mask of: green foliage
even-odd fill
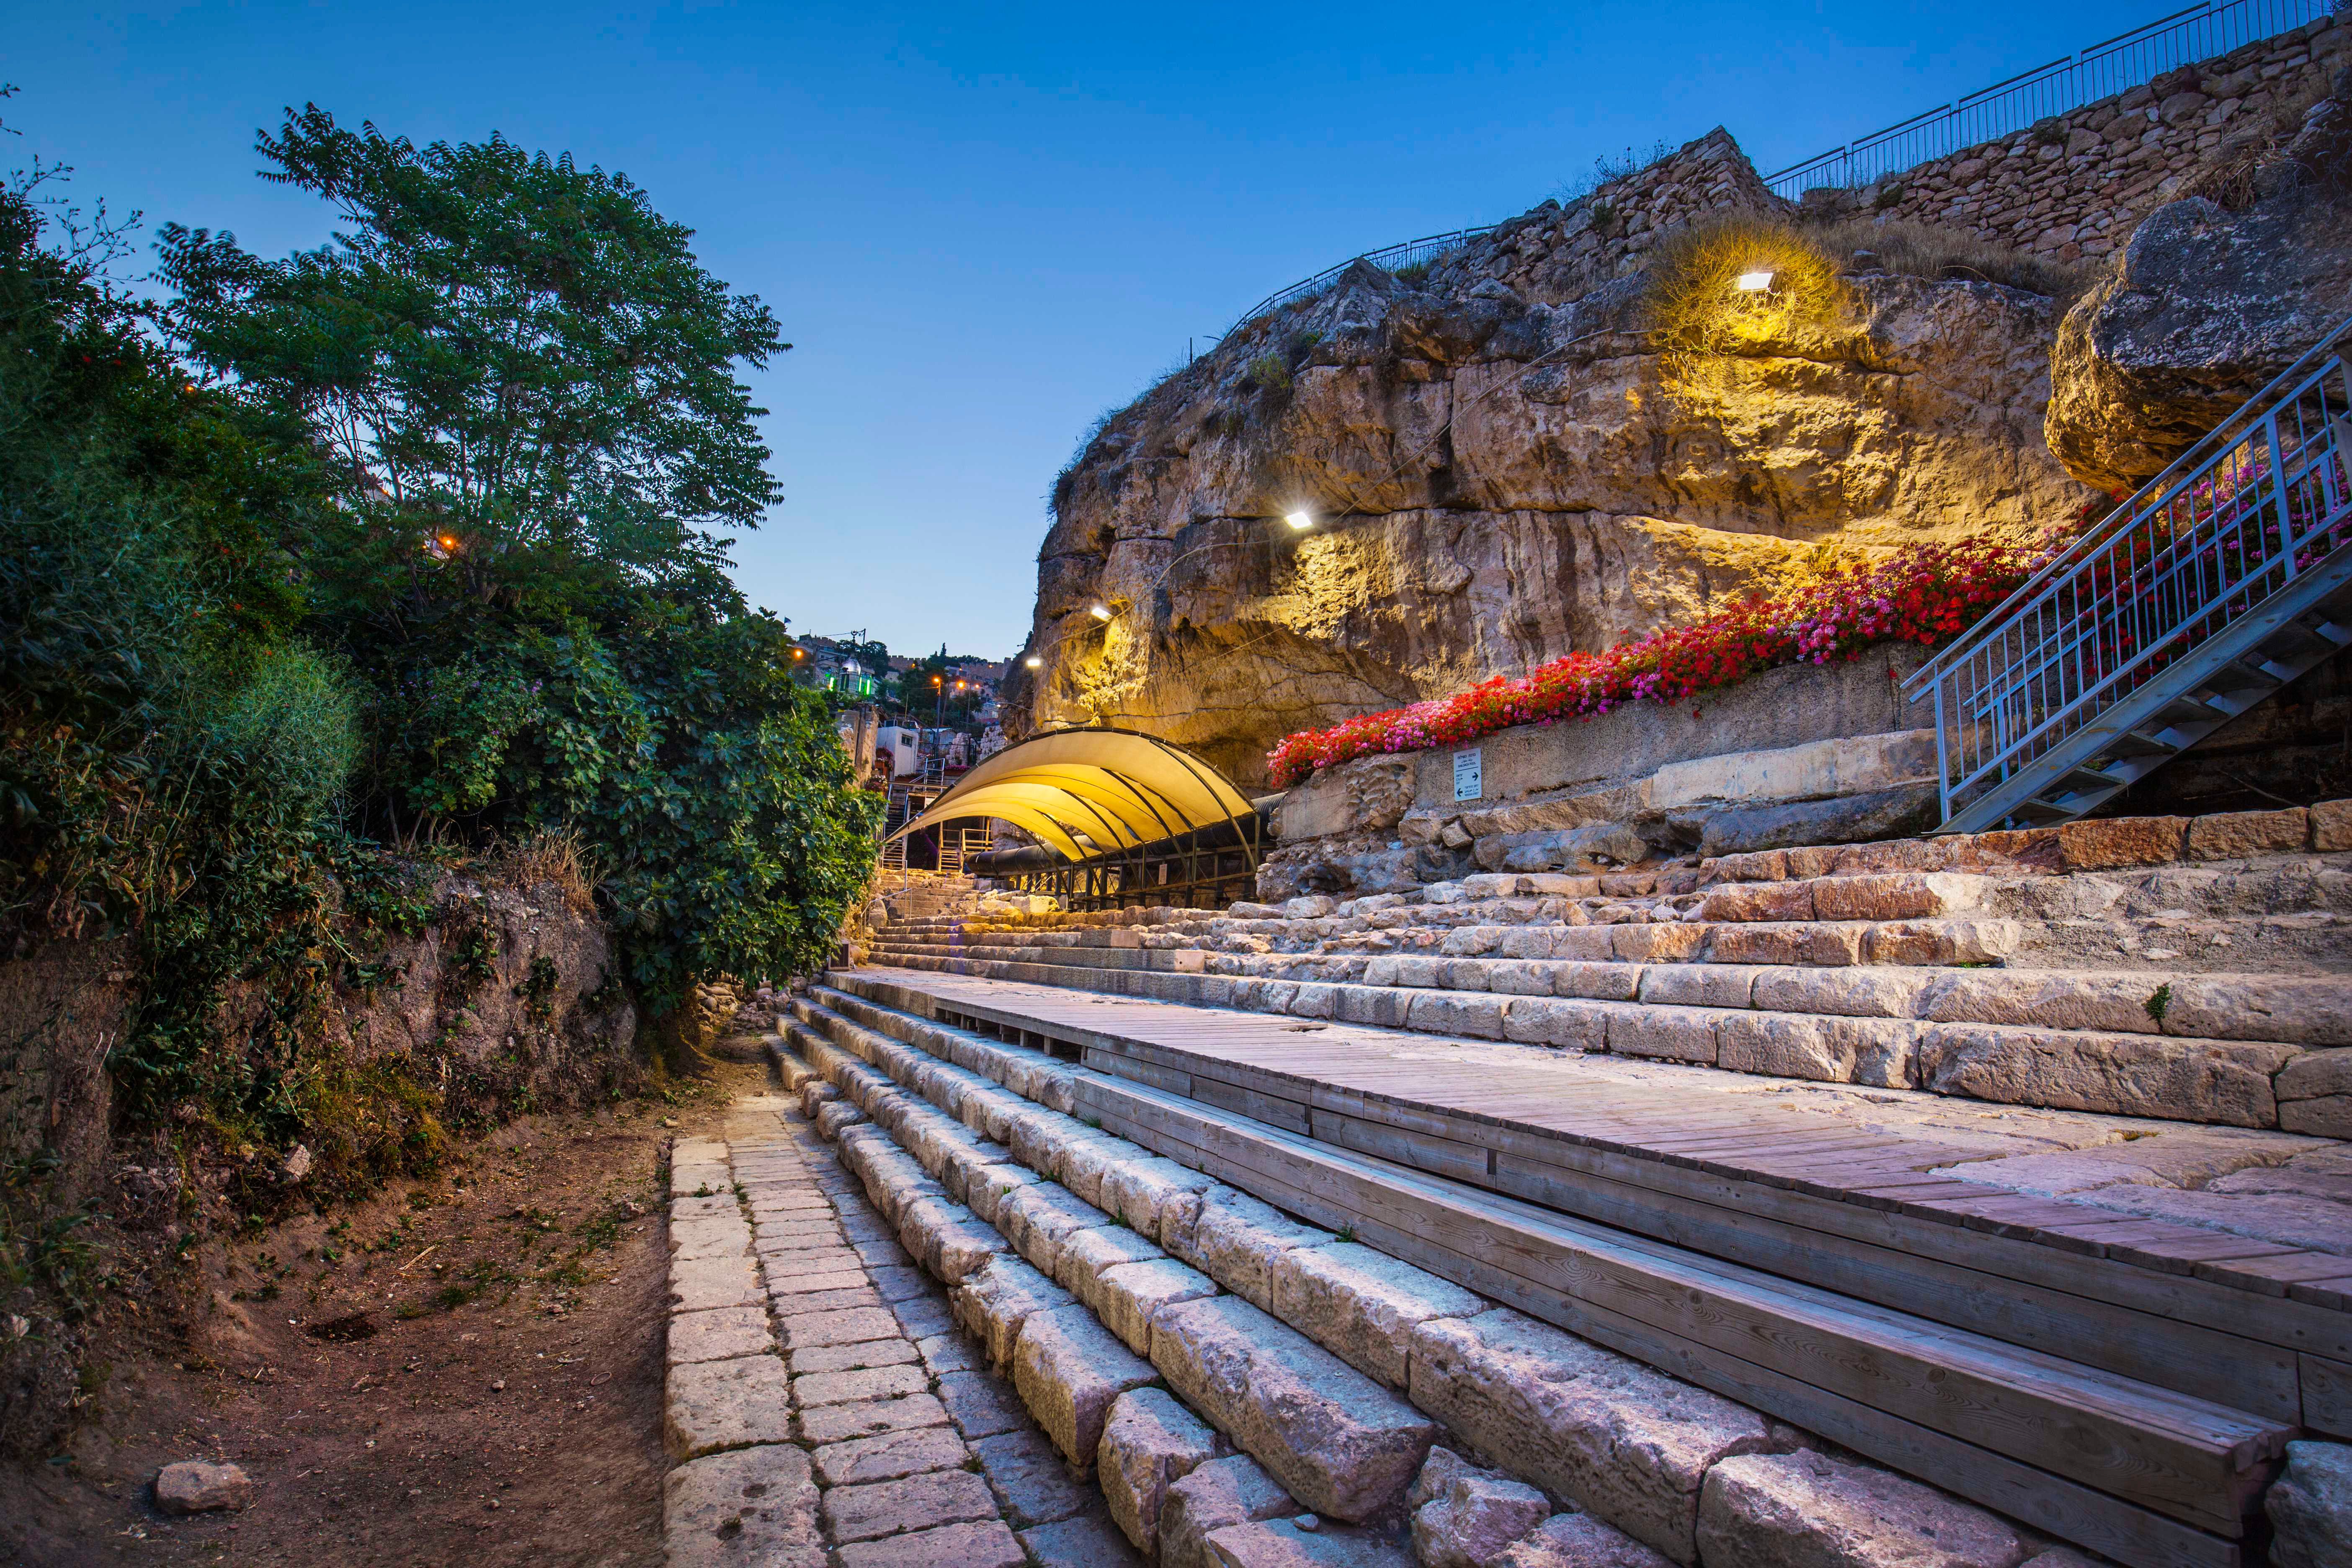
[[[689,231],[661,217],[626,177],[525,152],[502,139],[418,148],[366,124],[354,132],[312,104],[258,140],[270,179],[330,201],[345,225],[330,246],[270,262],[239,249],[232,237],[169,224],[161,232],[162,276],[181,293],[173,324],[196,359],[234,374],[270,405],[304,417],[358,480],[348,498],[357,538],[381,588],[420,574],[455,576],[474,595],[528,587],[551,558],[588,558],[658,579],[687,566],[719,567],[724,547],[702,531],[712,521],[751,527],[778,496],[734,362],[761,365],[782,348],[773,317],[755,298],[735,295],[694,262]],[[451,541],[439,573],[423,574],[418,546],[434,535]]]
[[[1292,384],[1292,374],[1290,367],[1285,357],[1269,352],[1255,358],[1245,368],[1243,374],[1244,383],[1264,392],[1279,393],[1287,392]]]

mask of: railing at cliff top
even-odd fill
[[[2008,599],[1908,678],[1904,691],[1934,699],[1946,831],[1975,831],[2000,825],[2038,826],[2082,816],[2352,642],[2352,320],[2347,320],[2100,523],[2077,538]]]
[[[1807,188],[1858,188],[1967,148],[1988,142],[2145,83],[2181,67],[2220,58],[2244,46],[2333,16],[2336,0],[2208,0],[1836,148],[1766,177],[1767,185],[1785,199],[1797,200]]]
[[[2245,45],[2334,15],[2339,0],[2210,0],[2178,12],[1784,169],[1764,181],[1775,193],[1793,202],[1808,188],[1859,186],[1957,151],[1991,141],[2146,82],[2181,66],[2223,56]],[[1418,238],[1357,256],[1270,295],[1242,313],[1226,334],[1285,305],[1321,291],[1360,259],[1392,271],[1431,260],[1500,226],[1488,224]]]
[[[1308,279],[1272,294],[1243,313],[1227,333],[1281,306],[1320,291],[1359,261],[1366,261],[1392,272],[1431,261],[1473,238],[1492,232],[1499,225],[1488,225],[1425,237],[1354,257]]]

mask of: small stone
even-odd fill
[[[239,1510],[248,1505],[254,1486],[247,1472],[233,1463],[185,1460],[163,1467],[154,1482],[155,1504],[163,1512],[182,1515],[220,1510]]]
[[[1307,1513],[1297,1516],[1293,1521],[1300,1531],[1312,1533],[1319,1531],[1321,1524],[1319,1517],[1312,1513]]]

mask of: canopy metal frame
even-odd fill
[[[1218,906],[1254,892],[1265,827],[1254,803],[1216,769],[1159,738],[1110,727],[1090,726],[1045,731],[987,759],[891,837],[893,840],[961,818],[992,817],[1023,828],[1064,859],[1063,866],[1009,878],[1024,890],[1050,893],[1070,909],[1097,909],[1143,903]]]

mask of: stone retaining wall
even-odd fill
[[[2304,104],[2326,89],[2332,70],[2352,59],[2352,27],[2333,17],[2245,47],[2223,58],[2188,67],[2001,139],[1937,158],[1856,191],[1807,193],[1807,208],[1832,212],[1843,208],[1967,230],[1981,238],[2064,262],[2105,257],[2119,247],[2146,213],[2179,194],[2192,174],[2231,142],[2293,134]]]

